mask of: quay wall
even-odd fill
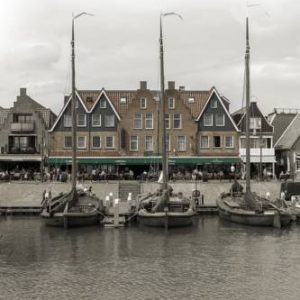
[[[40,206],[43,191],[50,188],[52,192],[52,197],[62,192],[69,191],[72,186],[68,183],[49,183],[15,182],[10,183],[0,183],[0,206]],[[214,205],[217,198],[220,193],[229,191],[231,185],[228,181],[224,182],[211,181],[206,183],[200,182],[197,183],[197,189],[199,189],[204,196],[204,203],[208,205]],[[279,197],[280,191],[280,182],[277,181],[261,182],[252,181],[252,190],[261,196],[265,196],[268,191],[273,199]],[[118,197],[119,187],[119,183],[113,181],[106,183],[94,183],[86,182],[84,185],[88,187],[92,185],[94,193],[100,198],[103,199],[112,191],[114,199]],[[174,183],[170,183],[175,193],[180,191],[189,197],[195,187],[195,182],[178,182]],[[153,192],[159,188],[159,183],[146,182],[148,183],[141,183],[141,192],[146,193]],[[245,190],[245,183],[241,182],[244,187]]]

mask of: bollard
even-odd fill
[[[106,209],[109,209],[110,203],[110,199],[108,195],[105,197],[104,205]]]
[[[113,205],[113,193],[111,192],[109,193],[110,207],[114,206]]]
[[[119,226],[119,200],[118,198],[114,200],[114,226],[117,227]]]

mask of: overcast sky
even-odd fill
[[[206,90],[214,86],[232,102],[231,111],[241,107],[243,86],[244,68],[246,0],[25,0],[1,0],[0,21],[0,36],[1,40],[0,55],[0,106],[11,107],[19,92],[19,87],[26,87],[29,95],[37,101],[58,113],[63,104],[63,95],[70,92],[71,82],[70,42],[72,12],[76,14],[85,11],[96,15],[92,17],[84,16],[76,20],[75,31],[77,89],[137,89],[140,80],[146,80],[150,89],[159,89],[159,55],[158,50],[159,16],[161,12],[173,11],[182,15],[184,20],[174,17],[164,18],[163,23],[165,42],[165,81],[176,81],[176,86],[183,85],[187,89]],[[249,0],[249,3],[259,3],[262,5],[249,8],[251,59],[251,95],[258,103],[264,113],[269,113],[276,107],[287,107],[300,108],[300,0]]]

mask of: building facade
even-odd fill
[[[276,109],[267,117],[270,121],[274,128],[274,144],[277,167],[276,168],[276,174],[279,179],[280,174],[288,175],[284,178],[295,178],[299,179],[300,171],[300,110],[296,109]]]
[[[52,127],[56,116],[50,109],[44,107],[27,95],[26,88],[20,88],[20,94],[12,107],[8,109],[0,108],[0,161],[1,169],[12,169],[18,165],[18,167],[33,167],[38,168],[42,160],[48,156],[49,140],[48,130]]]
[[[129,166],[133,168],[148,169],[150,165],[161,164],[162,135],[160,91],[148,89],[147,82],[141,81],[138,90],[117,90],[77,91],[76,95],[77,119],[77,152],[79,164],[84,165],[102,166],[113,165],[119,167]],[[167,136],[166,141],[169,162],[170,166],[188,166],[192,167],[213,164],[230,164],[239,162],[238,151],[238,142],[239,130],[233,121],[229,113],[229,101],[225,98],[220,96],[215,88],[204,91],[188,91],[183,87],[175,88],[175,82],[170,81],[165,92],[165,123]],[[71,161],[71,147],[72,143],[71,132],[71,97],[67,97],[64,106],[50,131],[51,137],[51,151],[49,161],[51,165],[68,165]],[[204,119],[212,108],[213,112],[213,126],[203,125]],[[204,146],[204,137],[208,137],[207,147]],[[217,103],[217,107],[211,107],[211,102]]]
[[[250,171],[252,177],[262,178],[263,170],[266,169],[266,171],[275,176],[275,152],[273,144],[273,127],[265,117],[259,109],[256,102],[250,102],[249,114],[250,146],[250,159],[251,173]],[[246,112],[245,107],[231,114],[241,132],[239,143],[239,148],[240,156],[244,163],[246,162]]]

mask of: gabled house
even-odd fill
[[[262,176],[262,173],[265,168],[275,176],[275,153],[273,145],[273,127],[265,117],[259,109],[256,102],[250,102],[249,114],[250,146],[250,155],[251,177],[257,177]],[[232,116],[241,132],[239,146],[240,155],[244,163],[246,160],[246,108],[241,108],[241,109],[233,113]]]
[[[299,141],[300,133],[300,110],[294,109],[276,109],[268,116],[270,121],[274,128],[274,145],[277,164],[277,168],[276,173],[278,177],[281,172],[285,173],[288,172],[293,177],[299,177],[300,171],[300,139]]]
[[[30,167],[39,168],[42,159],[48,155],[49,139],[48,130],[53,124],[56,118],[56,116],[50,109],[46,108],[31,98],[26,92],[26,88],[20,88],[20,94],[12,107],[8,109],[0,108],[0,160],[1,168],[12,169],[18,165],[19,168],[23,167],[26,168]]]
[[[207,157],[205,164],[223,164],[227,165],[226,170],[232,164],[236,165],[240,162],[239,155],[239,137],[240,131],[236,125],[229,112],[229,107],[230,103],[228,99],[221,96],[215,87],[213,87],[210,92],[208,98],[196,119],[197,126],[198,130],[197,135],[197,155],[203,157]]]
[[[91,164],[96,161],[92,158],[105,156],[114,157],[119,155],[119,143],[118,126],[120,119],[119,115],[104,89],[97,91],[76,91],[77,133],[77,155],[80,164]],[[50,164],[69,164],[72,151],[72,134],[71,130],[74,125],[72,122],[72,116],[71,112],[72,96],[65,97],[65,103],[56,121],[50,130],[51,138],[51,150],[49,160]]]

